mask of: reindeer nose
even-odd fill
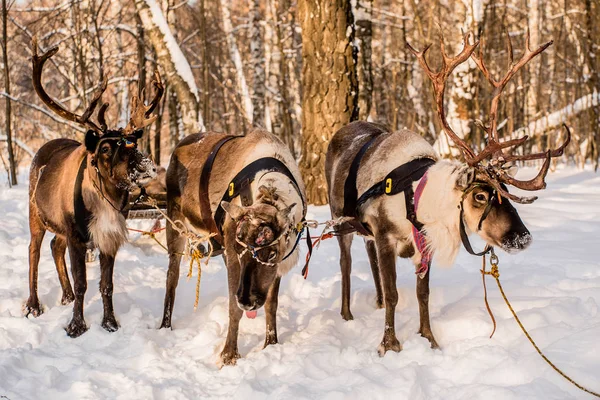
[[[526,249],[530,245],[532,240],[532,236],[528,230],[524,228],[524,230],[510,232],[503,240],[503,246],[507,249],[520,251]]]

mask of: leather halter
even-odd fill
[[[491,193],[483,213],[478,223],[477,231],[480,231],[484,221],[488,216],[495,203],[498,201],[497,198],[498,194],[495,188],[491,187],[489,184],[482,182],[473,182],[463,193],[460,204],[460,232],[462,244],[469,254],[476,256],[482,256],[491,251],[493,247],[488,244],[485,247],[481,252],[475,252],[468,238],[464,221],[464,209],[463,202],[467,195],[477,187],[486,187],[492,189]]]
[[[208,189],[212,168],[215,160],[220,150],[224,144],[231,140],[242,137],[238,136],[228,135],[219,140],[214,146],[205,163],[201,172],[199,200],[201,215],[206,226],[210,226],[211,232],[217,234],[212,242],[213,248],[220,249],[224,245],[222,228],[224,223],[225,211],[221,205],[222,201],[230,201],[239,196],[241,197],[241,202],[244,207],[252,205],[253,199],[250,190],[251,183],[254,181],[257,174],[262,171],[267,172],[278,172],[288,177],[302,200],[303,204],[303,216],[306,212],[306,204],[301,193],[299,186],[295,178],[287,166],[281,161],[273,157],[265,157],[258,159],[247,165],[231,180],[216,209],[213,215],[211,208]],[[263,247],[268,247],[276,243],[272,243]],[[283,260],[289,257],[290,253],[283,258]],[[299,237],[302,231],[297,231]],[[287,228],[285,234],[291,230]],[[257,260],[263,263],[268,263],[261,260]],[[259,249],[255,246],[252,250]],[[250,253],[254,256],[256,252]],[[296,249],[296,244],[292,251]]]

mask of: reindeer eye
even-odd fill
[[[110,147],[108,146],[104,146],[103,148],[102,146],[101,152],[102,154],[106,154],[110,151]]]
[[[475,195],[475,199],[479,202],[487,202],[487,197],[486,195],[482,193],[479,193]]]
[[[277,255],[276,251],[272,250],[269,254],[269,256],[268,261],[270,262],[274,261]]]

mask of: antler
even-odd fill
[[[509,194],[502,186],[502,182],[521,189],[533,191],[546,188],[545,178],[549,168],[551,158],[561,156],[570,141],[570,129],[565,125],[567,138],[559,148],[545,152],[526,155],[514,155],[510,153],[505,153],[505,149],[513,148],[522,145],[527,140],[529,136],[500,142],[497,130],[498,126],[497,122],[499,101],[505,87],[510,80],[524,65],[551,45],[553,41],[548,42],[531,51],[529,33],[527,33],[525,51],[522,57],[515,63],[513,59],[512,43],[507,31],[508,43],[509,69],[500,80],[494,79],[483,60],[483,43],[479,49],[479,56],[474,51],[479,43],[469,44],[470,33],[464,34],[464,42],[463,49],[455,58],[449,58],[445,53],[443,41],[440,36],[441,50],[443,61],[441,71],[433,72],[429,67],[425,58],[425,54],[431,45],[427,45],[423,51],[418,52],[408,44],[408,48],[415,54],[421,66],[432,81],[436,99],[437,111],[445,132],[463,151],[467,163],[483,172],[484,180],[493,186],[503,196],[520,203],[531,203],[538,197],[521,197]],[[481,122],[477,123],[488,135],[488,142],[486,146],[479,154],[475,154],[471,148],[452,130],[446,119],[444,109],[444,101],[445,82],[456,66],[466,61],[470,56],[494,89],[487,126]],[[536,177],[527,181],[522,181],[512,178],[503,167],[505,163],[515,161],[523,161],[545,159],[541,169]],[[479,164],[486,159],[490,160],[486,167]]]
[[[155,71],[154,79],[152,83],[156,91],[154,98],[148,106],[145,106],[142,100],[137,96],[133,96],[131,100],[131,115],[129,123],[124,129],[124,133],[128,134],[140,129],[142,129],[151,124],[156,120],[157,116],[149,117],[157,107],[164,92],[164,89],[159,72]]]
[[[44,65],[47,60],[55,55],[59,50],[58,45],[38,56],[37,38],[33,37],[32,41],[33,51],[32,63],[33,67],[33,85],[40,99],[53,111],[64,119],[84,125],[102,135],[105,128],[99,127],[89,119],[96,107],[103,93],[107,87],[107,81],[105,77],[100,85],[95,91],[91,100],[83,114],[79,115],[67,110],[48,95],[44,89],[41,80]],[[106,109],[103,105],[102,118]]]
[[[464,43],[462,51],[456,56],[451,59],[446,53],[443,41],[440,34],[440,48],[442,56],[442,67],[438,72],[434,72],[429,66],[425,57],[427,52],[431,47],[430,43],[420,52],[415,49],[407,42],[407,46],[412,53],[416,56],[419,63],[431,80],[433,84],[438,114],[445,132],[454,142],[458,146],[463,150],[467,163],[471,159],[475,158],[475,154],[468,144],[454,132],[447,121],[445,116],[444,105],[444,98],[446,83],[448,78],[456,67],[467,60],[471,55],[479,43],[469,44],[469,39],[472,33],[468,32],[464,34]]]

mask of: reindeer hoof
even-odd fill
[[[114,317],[104,318],[101,325],[106,331],[111,332],[115,332],[119,329],[119,325],[115,318]]]
[[[234,352],[222,352],[220,357],[221,359],[221,366],[232,366],[236,365],[237,361],[237,360],[241,358],[240,354],[236,351]]]
[[[392,351],[399,352],[403,349],[397,338],[393,337],[394,338],[384,338],[378,348],[378,353],[380,357],[383,357],[387,351]]]
[[[422,337],[427,338],[430,343],[432,349],[439,349],[440,347],[434,337],[431,331],[427,332],[421,331],[419,331]]]
[[[83,320],[77,320],[73,319],[65,329],[66,332],[68,336],[72,338],[76,338],[80,336],[87,331],[88,328]]]
[[[349,310],[342,310],[341,313],[342,318],[346,321],[350,321],[354,319],[353,315],[352,314]]]
[[[265,343],[263,349],[270,345],[273,345],[278,344],[278,340],[276,336],[267,336],[265,340]]]
[[[63,294],[61,301],[61,305],[67,305],[73,302],[74,300],[74,294],[72,293],[66,293],[68,294]]]
[[[39,301],[34,302],[28,300],[25,306],[24,311],[24,316],[28,318],[30,314],[31,315],[35,318],[39,317],[43,313],[43,309]]]

